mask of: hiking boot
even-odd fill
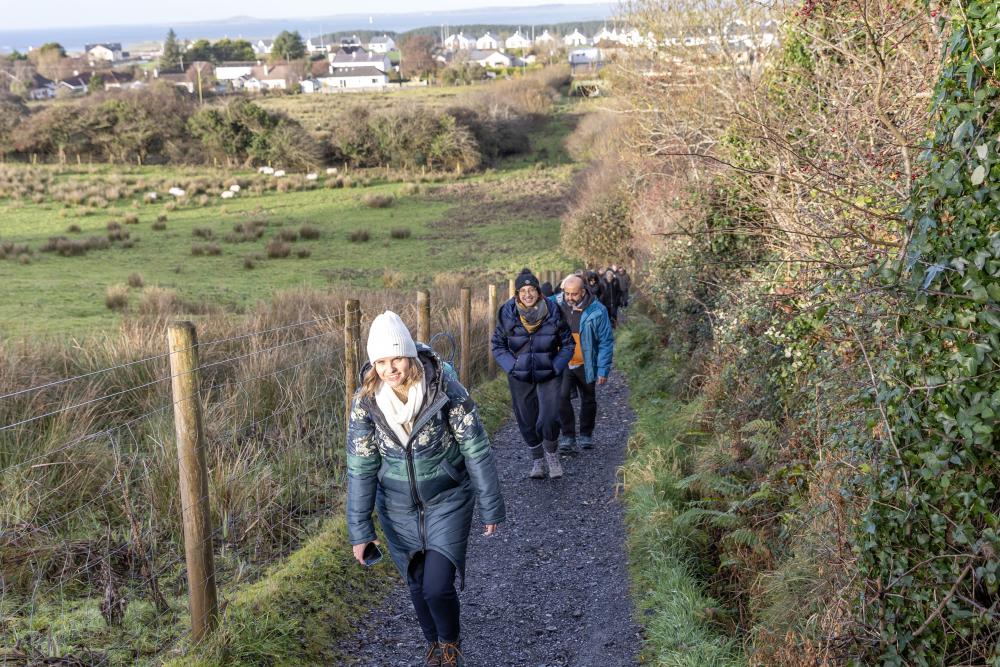
[[[441,658],[442,652],[441,645],[436,641],[429,644],[425,658],[425,667],[440,667],[442,663]]]
[[[564,454],[574,454],[578,451],[576,438],[573,436],[561,435],[559,441],[558,452]]]
[[[545,452],[544,457],[549,469],[549,477],[553,479],[560,478],[563,474],[563,470],[560,461],[558,452]]]
[[[439,642],[441,653],[441,667],[465,667],[464,657],[461,652],[459,642]]]
[[[535,458],[532,462],[531,472],[529,474],[529,478],[536,479],[543,479],[545,476],[545,470],[543,460],[542,458]]]
[[[593,448],[594,444],[593,439],[591,435],[584,435],[580,434],[578,441],[581,448],[589,450]]]

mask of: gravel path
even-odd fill
[[[493,443],[507,508],[507,519],[495,538],[482,538],[478,517],[474,522],[467,563],[467,584],[462,596],[463,651],[470,667],[630,667],[636,665],[641,631],[632,621],[633,609],[629,599],[622,508],[615,497],[616,469],[622,461],[633,415],[628,405],[628,388],[619,376],[598,389],[599,410],[594,449],[563,458],[564,478],[556,480],[528,480],[529,456],[513,421],[496,433]],[[399,584],[382,606],[361,619],[359,634],[336,648],[345,655],[356,656],[353,666],[404,667],[423,665],[424,642],[404,584]],[[387,557],[379,567],[392,567]]]

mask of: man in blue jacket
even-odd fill
[[[572,275],[563,280],[561,293],[556,296],[556,302],[569,326],[575,343],[574,354],[562,379],[560,390],[560,411],[561,433],[559,451],[563,453],[575,453],[578,444],[585,449],[593,448],[593,432],[597,415],[596,386],[605,384],[609,376],[613,360],[614,339],[611,321],[606,307],[588,289],[583,279],[576,275]],[[571,396],[575,387],[580,398],[579,438],[577,440],[576,421]]]
[[[515,279],[516,295],[499,308],[496,328],[492,337],[492,352],[498,364],[508,375],[513,411],[523,438],[532,455],[532,468],[528,476],[535,479],[544,478],[546,464],[551,478],[561,477],[563,473],[557,451],[559,432],[559,405],[560,379],[573,355],[574,345],[571,333],[556,302],[542,297],[538,278],[525,268]]]

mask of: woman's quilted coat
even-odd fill
[[[373,399],[356,394],[353,402],[347,439],[348,475],[347,522],[350,544],[360,544],[376,539],[372,516],[373,509],[377,512],[393,560],[404,578],[412,556],[422,550],[436,550],[454,562],[464,582],[465,555],[475,502],[479,504],[480,518],[484,524],[500,523],[505,517],[504,504],[488,438],[475,405],[451,366],[443,362],[426,346],[418,345],[419,360],[424,367],[426,393],[423,407],[415,420],[408,442],[399,442]],[[362,378],[370,365],[362,369]]]

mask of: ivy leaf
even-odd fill
[[[973,172],[971,178],[972,184],[977,186],[983,183],[985,179],[986,175],[986,169],[984,165],[980,164],[976,168]]]
[[[986,143],[976,146],[976,152],[979,158],[983,160],[987,158],[988,152],[988,147]]]

